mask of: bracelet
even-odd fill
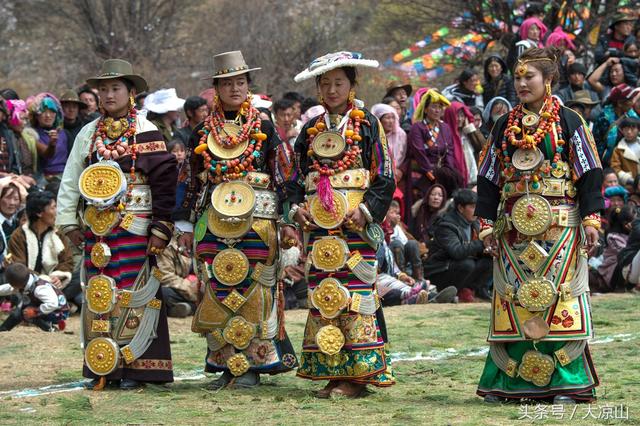
[[[489,219],[481,218],[479,218],[480,229],[481,231],[489,228],[493,228],[493,221]]]
[[[290,223],[292,223],[294,222],[293,218],[297,212],[300,208],[300,205],[296,204],[294,204],[290,209],[287,215],[287,217]]]
[[[582,223],[583,227],[591,226],[592,227],[599,231],[601,228],[601,216],[597,213],[593,213],[583,218]]]
[[[365,217],[365,218],[368,223],[372,223],[373,222],[373,218],[371,213],[367,206],[363,203],[359,203],[359,208]]]

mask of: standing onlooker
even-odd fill
[[[626,84],[631,86],[635,86],[638,80],[637,71],[634,71],[631,65],[634,61],[628,58],[611,57],[604,62],[594,70],[588,78],[588,82],[594,91],[598,93],[601,100],[607,99],[614,87],[622,84]]]
[[[13,131],[12,130],[9,125],[10,117],[6,102],[0,99],[0,177],[10,174],[21,174],[21,167],[20,150]]]
[[[86,104],[80,100],[77,94],[74,90],[69,90],[61,95],[60,101],[63,110],[64,120],[64,128],[67,132],[69,137],[69,151],[70,151],[77,135],[85,123],[83,121],[80,116],[80,110],[86,108]]]
[[[299,133],[295,126],[294,107],[294,101],[284,98],[277,101],[273,104],[273,111],[275,118],[275,128],[281,141],[288,143],[291,147],[295,139]]]
[[[613,17],[609,26],[609,31],[600,37],[594,53],[596,63],[601,64],[611,57],[616,56],[622,56],[623,48],[625,43],[634,39],[632,34],[633,28],[636,18],[622,13],[616,13]]]
[[[587,69],[583,64],[576,62],[566,67],[568,83],[567,85],[556,92],[561,101],[565,104],[569,101],[575,99],[576,92],[581,91],[587,91],[591,99],[599,103],[600,99],[597,93],[591,88],[590,84],[586,81]]]
[[[303,95],[298,92],[290,91],[283,94],[283,99],[290,99],[293,103],[293,114],[295,122],[298,123],[300,122],[302,113],[302,104],[305,99]],[[295,127],[298,127],[297,123]],[[297,129],[300,130],[300,128]]]
[[[29,122],[29,116],[26,104],[23,100],[6,100],[7,110],[9,114],[8,125],[13,132],[20,152],[21,171],[22,179],[34,176],[38,170],[38,155],[36,147],[38,135],[34,129],[28,126]],[[32,184],[36,183],[33,180]]]
[[[459,102],[452,102],[450,106],[445,110],[444,121],[452,131],[452,135],[454,144],[454,158],[458,170],[463,172],[463,184],[465,187],[469,185],[475,185],[477,178],[477,158],[485,143],[485,139],[480,130],[475,127],[473,115],[467,106]]]
[[[175,235],[162,253],[157,257],[158,267],[162,272],[162,277],[161,282],[163,298],[167,304],[168,312],[168,316],[175,317],[185,317],[194,313],[196,306],[198,292],[197,279],[191,272],[191,259],[188,253],[178,247],[176,235]]]
[[[404,164],[406,156],[407,146],[407,135],[400,126],[399,117],[396,111],[392,106],[384,104],[375,104],[371,109],[372,114],[378,118],[384,130],[387,140],[389,149],[392,155],[394,161],[395,167],[394,171],[397,182],[401,182],[403,177]]]
[[[100,108],[100,101],[97,93],[85,84],[80,87],[77,92],[80,100],[82,102],[87,106],[80,110],[80,115],[84,123],[88,123],[98,118],[100,115],[99,106]]]
[[[545,24],[537,17],[531,17],[523,21],[523,22],[519,29],[520,40],[516,44],[516,58],[520,57],[525,50],[536,47],[540,48],[544,47],[542,42],[547,34],[548,30]]]
[[[63,121],[63,115],[62,108],[57,98],[51,94],[46,92],[38,94],[35,98],[28,100],[27,104],[31,115],[32,126],[38,134],[39,139],[36,145],[36,147],[43,176],[46,181],[59,180],[64,170],[69,154],[69,143],[67,133],[62,129]]]
[[[482,88],[478,74],[474,69],[469,68],[462,71],[456,81],[456,83],[445,88],[442,93],[450,102],[457,101],[462,103],[469,107],[476,106],[480,108],[484,107],[483,99],[481,94]]]
[[[432,88],[422,98],[414,114],[414,122],[407,138],[407,152],[404,176],[406,177],[405,182],[404,197],[406,206],[411,206],[414,200],[421,199],[432,184],[438,183],[444,186],[449,194],[462,185],[463,180],[454,158],[454,142],[451,128],[441,120],[444,110],[450,103],[444,96]],[[407,212],[405,216],[406,220],[410,220],[410,216]]]
[[[159,90],[148,95],[145,100],[145,108],[148,112],[147,119],[157,126],[163,137],[165,143],[169,143],[178,133],[179,113],[183,108],[185,100],[178,97],[175,88]]]
[[[199,123],[203,122],[209,113],[209,110],[206,99],[199,96],[190,96],[186,98],[183,108],[187,120],[184,126],[177,131],[177,135],[183,142],[185,146],[188,144],[192,131]]]
[[[482,85],[483,91],[483,101],[486,106],[491,100],[496,97],[501,97],[507,99],[510,104],[515,104],[517,100],[513,79],[509,75],[508,70],[504,61],[499,55],[490,55],[484,62],[484,84]]]
[[[403,84],[399,81],[392,81],[387,86],[384,98],[393,98],[398,103],[400,110],[398,114],[401,128],[408,133],[411,127],[411,118],[408,114],[408,100],[414,88],[409,84]],[[383,103],[387,103],[383,99]]]

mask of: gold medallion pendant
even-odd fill
[[[219,144],[215,139],[212,133],[209,133],[207,140],[208,149],[217,159],[224,160],[230,160],[241,156],[247,148],[249,143],[249,139],[232,146],[227,146]],[[238,124],[226,122],[220,132],[220,138],[232,138],[237,139],[241,133],[242,129]]]
[[[553,304],[556,298],[556,290],[550,280],[543,278],[534,278],[523,282],[517,292],[517,297],[521,306],[532,312],[539,311],[543,311]]]
[[[513,153],[512,158],[512,164],[517,170],[522,171],[533,171],[540,167],[544,160],[544,156],[542,152],[537,148],[529,149],[519,148]]]
[[[550,204],[544,197],[533,194],[520,197],[514,204],[511,213],[512,222],[517,231],[526,236],[534,236],[542,234],[548,230],[552,223],[552,212]]]
[[[542,387],[546,386],[550,383],[555,367],[555,361],[551,356],[543,354],[534,350],[529,350],[524,355],[518,370],[519,376],[537,386]]]
[[[116,369],[119,363],[119,347],[115,341],[109,338],[99,337],[89,342],[85,350],[85,362],[90,371],[91,371],[95,374],[102,376],[108,375]]]
[[[94,206],[88,206],[84,212],[84,221],[95,235],[100,236],[105,236],[111,233],[112,229],[119,223],[120,216],[116,209],[112,208],[101,210],[98,209]]]
[[[239,238],[245,235],[251,228],[253,222],[252,217],[240,220],[224,220],[218,216],[212,208],[210,208],[203,214],[208,216],[207,225],[210,232],[214,235],[220,238]]]
[[[324,278],[317,287],[313,291],[311,297],[312,304],[320,313],[323,318],[331,319],[340,315],[343,309],[347,307],[351,299],[349,291],[336,278]]]
[[[101,242],[97,242],[91,249],[90,258],[93,265],[97,268],[105,268],[108,264],[110,260],[111,256],[111,251],[107,244]]]
[[[125,192],[126,188],[126,178],[119,165],[112,161],[101,161],[87,167],[81,174],[79,180],[79,190],[82,195],[89,203],[101,206],[112,204],[114,200]]]
[[[327,229],[334,229],[341,225],[346,215],[348,203],[345,195],[338,191],[332,189],[333,195],[334,211],[332,212],[325,210],[318,196],[314,195],[310,197],[310,212],[316,224],[322,228]]]
[[[85,297],[87,304],[87,308],[92,312],[96,314],[105,314],[111,311],[114,307],[116,296],[115,288],[116,288],[115,280],[112,278],[105,275],[95,275],[89,279],[85,292]]]
[[[526,127],[533,127],[537,125],[539,121],[539,117],[535,114],[531,113],[532,114],[526,114],[522,119],[522,125]]]
[[[321,327],[315,337],[316,343],[321,352],[327,355],[334,355],[338,354],[344,345],[345,341],[344,335],[338,327],[331,325]]]
[[[343,239],[332,236],[327,236],[317,239],[313,244],[311,254],[311,259],[313,264],[316,268],[325,272],[332,272],[340,270],[345,264],[347,260],[349,251],[347,244]]]
[[[217,185],[212,193],[211,198],[212,206],[216,214],[222,218],[236,218],[241,219],[249,217],[253,213],[255,206],[255,192],[253,188],[246,183],[237,181],[225,182]]]
[[[339,132],[327,131],[319,134],[314,138],[311,144],[311,147],[315,155],[321,158],[334,159],[340,156],[344,151],[346,147],[346,143],[344,138]]]
[[[256,335],[256,326],[250,323],[240,316],[236,316],[229,320],[223,332],[223,337],[226,342],[241,350],[246,349],[249,345],[251,341]]]
[[[222,284],[228,286],[234,286],[239,284],[245,280],[249,272],[250,266],[249,260],[244,253],[239,250],[228,248],[218,253],[213,260],[213,272],[216,279]]]

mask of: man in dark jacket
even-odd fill
[[[8,122],[9,114],[4,100],[0,99],[0,178],[8,174],[15,174],[20,175],[22,171],[21,168],[21,164],[20,153],[14,133],[9,127]]]
[[[596,64],[600,64],[612,56],[619,57],[623,57],[623,47],[625,43],[636,40],[632,33],[636,18],[622,13],[618,13],[614,15],[609,28],[610,31],[599,38],[594,54]]]
[[[80,115],[80,110],[88,107],[85,103],[81,101],[77,94],[74,90],[67,90],[60,98],[60,102],[63,110],[64,120],[64,130],[68,133],[69,151],[70,151],[77,135],[84,125],[85,124]]]
[[[492,269],[492,263],[491,258],[485,255],[482,241],[478,240],[478,226],[475,214],[475,208],[477,200],[477,193],[467,189],[461,189],[455,193],[453,209],[445,214],[434,226],[435,230],[431,252],[424,266],[426,278],[440,290],[449,285],[453,285],[459,290],[458,295],[460,302],[472,302],[474,298],[474,289],[481,298],[486,299],[490,298],[487,286]]]

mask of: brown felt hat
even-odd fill
[[[69,89],[62,94],[59,99],[60,103],[62,104],[66,102],[70,103],[74,103],[78,104],[81,109],[87,107],[86,103],[82,102],[79,98],[78,94],[75,90]]]
[[[230,51],[213,56],[213,75],[205,78],[206,79],[217,79],[235,76],[262,69],[260,68],[249,68],[245,61],[241,51]]]
[[[99,75],[86,80],[87,84],[93,87],[97,86],[100,81],[119,78],[129,80],[134,86],[138,94],[147,90],[148,90],[148,85],[145,79],[141,76],[137,74],[134,74],[132,66],[129,62],[121,59],[109,59],[104,61]]]
[[[410,84],[403,84],[399,81],[392,81],[387,85],[385,97],[391,96],[392,92],[396,90],[397,89],[402,89],[406,92],[407,96],[410,96],[413,90],[412,85]]]

